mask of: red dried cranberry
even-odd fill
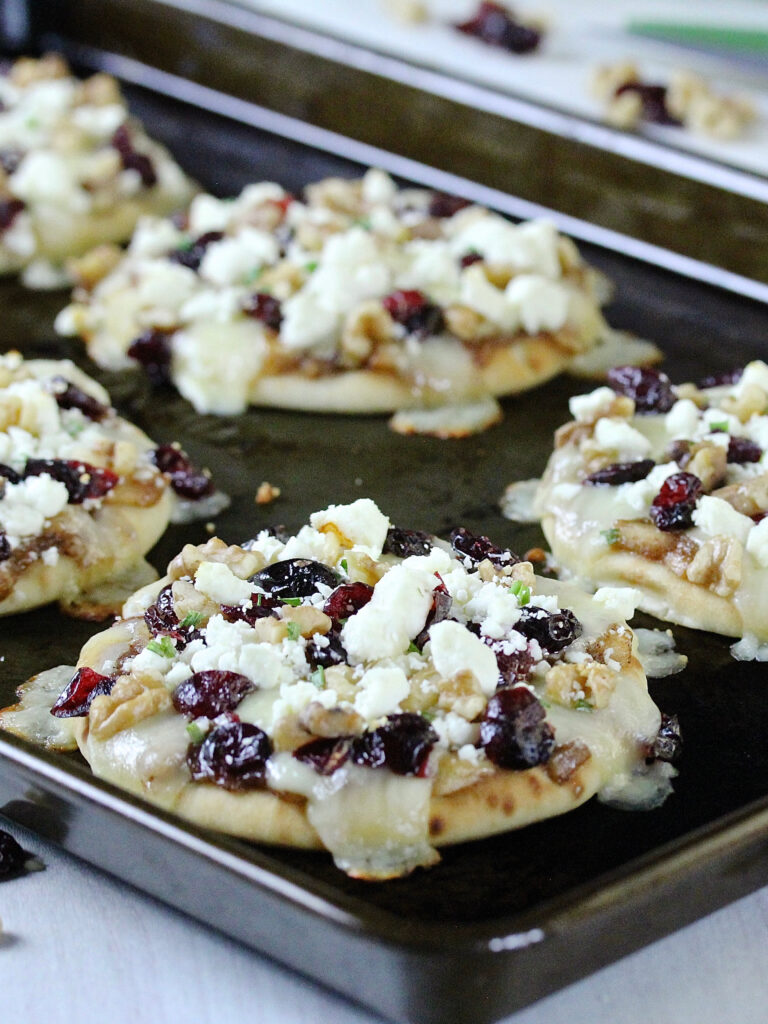
[[[25,155],[23,150],[16,148],[7,148],[0,150],[0,168],[9,176],[15,173]],[[0,106],[1,111],[3,106]]]
[[[451,530],[450,541],[453,548],[458,554],[469,558],[475,564],[487,559],[495,566],[500,567],[515,564],[521,560],[508,549],[501,549],[486,536],[472,534],[464,527],[458,527]]]
[[[531,27],[522,24],[517,21],[510,10],[497,3],[484,0],[479,5],[474,15],[468,21],[454,25],[457,29],[465,34],[473,36],[490,45],[496,46],[518,54],[532,52],[539,46],[541,39],[541,32]]]
[[[667,532],[687,529],[693,525],[692,515],[698,498],[703,490],[701,480],[694,475],[686,472],[681,472],[672,475],[665,480],[659,492],[653,500],[650,510],[651,517],[658,529]]]
[[[696,385],[701,389],[705,389],[723,386],[731,386],[737,383],[743,375],[743,368],[739,367],[728,371],[724,371],[706,376]]]
[[[0,478],[4,478],[5,481],[11,484],[18,484],[23,479],[22,475],[18,473],[12,468],[4,464],[0,464]]]
[[[745,437],[730,437],[727,455],[727,462],[736,464],[755,463],[760,461],[763,451],[761,447],[751,440]]]
[[[619,366],[609,370],[607,374],[607,382],[615,392],[630,397],[635,403],[635,410],[638,414],[661,413],[669,411],[675,403],[676,397],[669,379],[664,373],[650,368],[631,366]]]
[[[617,486],[627,483],[637,482],[646,478],[655,465],[654,459],[642,459],[633,462],[617,463],[604,467],[588,476],[585,480],[586,484],[598,486],[604,485]]]
[[[246,315],[262,322],[275,331],[279,331],[283,319],[280,301],[268,293],[258,292],[250,296],[243,304],[243,311]]]
[[[171,337],[173,330],[151,328],[132,341],[127,350],[127,355],[138,362],[142,367],[153,384],[158,385],[165,385],[171,382],[170,370],[172,359]]]
[[[115,131],[110,144],[119,153],[123,168],[127,170],[134,170],[138,173],[145,188],[149,188],[157,184],[157,177],[152,160],[145,154],[135,150],[131,136],[127,126],[123,124]]]
[[[68,493],[68,504],[80,504],[89,499],[102,498],[114,488],[119,481],[119,475],[110,470],[93,466],[84,462],[55,459],[29,459],[25,468],[25,477],[48,475],[53,479],[64,484]]]
[[[530,639],[535,639],[544,651],[550,654],[559,653],[581,636],[583,629],[579,620],[570,609],[563,609],[557,612],[551,613],[536,605],[529,605],[522,608],[520,617],[513,628]]]
[[[414,775],[423,776],[431,749],[437,741],[437,734],[428,721],[419,714],[411,713],[401,713],[387,717],[385,724],[352,740],[351,758],[355,764],[371,768],[384,767],[399,775]]]
[[[183,449],[177,444],[164,444],[157,447],[152,454],[152,460],[159,470],[169,476],[171,487],[178,496],[190,500],[197,500],[212,493],[215,485],[209,476],[195,467]]]
[[[5,880],[17,876],[22,873],[26,864],[32,857],[23,849],[13,836],[4,830],[0,830],[0,879]]]
[[[500,689],[488,702],[480,727],[480,743],[490,761],[502,768],[520,770],[544,763],[549,759],[555,744],[554,729],[545,721],[545,711],[535,695],[526,686],[514,686]]]
[[[682,735],[677,715],[668,715],[662,712],[660,728],[649,755],[649,759],[670,762],[674,762],[679,758],[682,747]]]
[[[427,298],[420,290],[398,290],[388,295],[382,300],[382,304],[394,321],[404,326],[407,332],[420,338],[424,338],[432,334],[436,334],[443,330],[445,323],[442,311],[439,306],[429,302]]]
[[[176,687],[172,695],[172,702],[175,709],[182,714],[187,714],[194,718],[201,716],[215,718],[222,713],[234,711],[246,694],[256,689],[255,684],[245,676],[237,672],[216,670],[208,670],[195,673]]]
[[[18,199],[4,197],[0,197],[0,233],[10,228],[16,218],[25,208],[25,203]]]
[[[430,535],[421,531],[398,528],[393,526],[388,529],[382,553],[390,553],[402,558],[427,555],[432,549],[433,543]]]
[[[244,621],[253,626],[258,619],[269,617],[274,611],[282,606],[282,602],[268,597],[260,593],[252,593],[250,606],[233,606],[223,605],[220,610],[224,619],[229,622]]]
[[[100,402],[92,396],[86,393],[62,377],[55,377],[54,384],[59,388],[63,385],[63,389],[54,391],[54,397],[59,408],[66,410],[73,409],[78,409],[88,418],[94,421],[99,422],[105,418],[109,412],[109,407]]]
[[[460,258],[460,265],[462,269],[464,269],[478,262],[482,262],[484,257],[479,252],[468,252]]]
[[[168,584],[160,590],[154,604],[145,610],[144,619],[146,624],[153,637],[163,634],[180,637],[182,633],[178,630],[179,620],[174,608],[172,585]]]
[[[333,630],[324,635],[327,643],[321,645],[316,637],[310,639],[305,649],[305,656],[308,662],[313,669],[320,667],[327,668],[337,664],[347,664],[347,655],[337,631]]]
[[[198,271],[206,251],[209,246],[215,242],[219,241],[224,237],[224,233],[220,231],[211,231],[198,236],[190,245],[169,252],[167,257],[170,262],[183,266],[194,271]]]
[[[259,788],[266,786],[266,764],[272,752],[272,743],[267,734],[256,725],[236,721],[221,725],[213,729],[200,744],[190,746],[187,753],[187,763],[193,780],[197,782],[208,781],[232,791]]]
[[[323,610],[325,614],[336,620],[344,619],[354,614],[367,604],[372,597],[374,588],[362,582],[355,582],[350,584],[342,584],[329,596],[324,605]]]
[[[438,191],[435,191],[431,196],[428,209],[429,216],[440,219],[453,217],[456,213],[470,205],[470,201],[462,197]]]
[[[352,746],[352,737],[324,737],[311,740],[293,751],[293,757],[303,763],[308,764],[319,774],[323,776],[330,776],[348,760]]]
[[[103,675],[87,667],[83,667],[77,670],[67,686],[54,703],[51,709],[51,713],[54,717],[66,718],[86,715],[94,698],[99,695],[109,694],[115,682],[114,678]]]
[[[504,651],[505,644],[503,640],[494,640],[487,637],[483,637],[484,642],[493,650],[499,671],[501,685],[511,686],[516,683],[524,682],[529,676],[534,663],[534,659],[528,646],[521,651],[514,650]]]
[[[414,645],[421,651],[429,638],[429,629],[435,624],[445,620],[449,615],[452,605],[452,598],[444,582],[439,574],[435,573],[438,583],[432,593],[432,603],[422,630],[413,640]]]
[[[0,531],[0,564],[10,558],[12,551],[7,535],[4,531]]]
[[[334,570],[320,562],[303,558],[294,558],[273,563],[252,576],[249,581],[268,594],[274,597],[302,597],[311,596],[316,593],[321,585],[336,588],[341,581],[341,577]]]
[[[634,93],[638,95],[642,104],[642,115],[645,120],[655,124],[680,127],[683,123],[671,113],[667,105],[667,89],[664,85],[648,84],[630,81],[622,84],[615,91],[616,97],[626,93]]]

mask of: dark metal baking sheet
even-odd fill
[[[10,736],[0,737],[0,812],[127,881],[395,1020],[458,1024],[492,1021],[767,882],[768,758],[765,666],[733,662],[725,639],[679,628],[678,647],[692,659],[686,673],[651,685],[662,709],[680,714],[686,746],[673,796],[657,811],[629,814],[592,802],[572,814],[511,834],[446,850],[440,866],[394,882],[372,885],[343,877],[325,855],[262,847],[196,830],[93,778],[80,758],[49,756]],[[171,392],[153,393],[139,378],[97,373],[120,408],[161,441],[179,439],[233,497],[232,508],[216,520],[220,536],[239,541],[271,521],[297,527],[313,509],[369,494],[400,525],[441,532],[458,522],[522,551],[542,540],[537,527],[519,527],[501,518],[497,502],[506,483],[542,472],[554,428],[567,417],[567,397],[585,386],[566,377],[504,404],[505,420],[485,434],[455,442],[393,435],[382,417],[339,417],[255,409],[238,418],[200,416]],[[652,337],[664,347],[671,376],[685,380],[765,354],[766,308],[755,302],[589,246],[584,253],[616,281],[618,296],[608,312],[613,324]],[[325,173],[358,174],[351,161],[249,128],[137,89],[130,91],[133,107],[205,186],[225,195],[258,178],[275,178],[294,190]],[[73,658],[96,626],[64,620],[51,608],[0,621],[0,701],[9,702],[15,685],[33,672]],[[52,318],[67,296],[26,292],[8,281],[0,283],[0,343],[34,355],[67,354],[92,371],[76,344],[53,341]],[[151,556],[159,570],[185,541],[200,542],[206,535],[202,524],[171,528]],[[284,490],[279,502],[262,509],[254,504],[255,487],[265,478]]]

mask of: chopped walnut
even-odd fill
[[[203,616],[206,621],[213,615],[220,612],[220,605],[206,596],[190,582],[185,580],[176,580],[172,585],[172,591],[174,610],[180,622],[189,614],[194,613]]]
[[[353,669],[348,665],[333,665],[325,669],[326,687],[335,691],[340,701],[353,703],[358,692]]]
[[[117,680],[110,693],[94,697],[89,712],[89,729],[98,740],[103,741],[149,717],[171,706],[171,696],[164,684],[161,677],[150,673],[123,675]]]
[[[491,333],[492,328],[482,315],[469,307],[459,304],[450,304],[444,310],[444,317],[448,329],[461,340],[467,342],[475,341]]]
[[[686,576],[691,582],[707,587],[720,597],[730,597],[736,590],[741,582],[743,567],[743,546],[736,538],[714,537],[707,540],[700,545],[693,559],[687,567]]]
[[[10,69],[9,76],[11,83],[20,88],[24,88],[38,82],[69,77],[70,70],[65,60],[57,54],[49,53],[38,59],[26,57],[19,58]]]
[[[609,626],[605,632],[587,645],[587,652],[598,662],[605,664],[613,661],[621,668],[626,667],[632,661],[633,639],[633,634],[631,629],[625,625],[616,623]]]
[[[486,705],[486,699],[482,692],[474,674],[467,671],[462,671],[443,683],[438,696],[437,705],[441,710],[454,712],[469,721],[473,720],[482,713]]]
[[[561,785],[568,781],[580,765],[586,762],[592,756],[588,746],[578,739],[555,748],[546,766],[547,775],[556,783]]]
[[[95,106],[104,106],[121,103],[122,101],[118,84],[112,76],[101,72],[93,75],[81,83],[78,88],[80,103]]]
[[[487,760],[483,758],[477,763],[462,759],[453,754],[443,754],[438,763],[437,775],[434,780],[432,792],[434,796],[440,797],[467,787],[494,773],[494,766]]]
[[[634,91],[627,91],[614,96],[608,101],[605,112],[605,120],[610,124],[618,128],[627,129],[632,129],[637,127],[643,119],[643,103],[640,94]]]
[[[723,140],[736,139],[755,118],[755,110],[751,103],[742,97],[721,95],[714,92],[706,81],[699,76],[687,71],[677,71],[671,75],[667,92],[667,106],[671,113],[693,131]]]
[[[584,662],[582,663],[560,663],[553,666],[547,671],[545,678],[546,683],[545,690],[546,696],[555,702],[567,707],[573,707],[583,702],[596,709],[600,709],[606,707],[614,690],[618,676],[616,671],[596,662]]]
[[[713,496],[720,498],[728,502],[737,511],[750,517],[768,510],[768,476],[759,476],[754,478],[720,488],[713,492]]]
[[[369,358],[378,345],[392,340],[395,336],[394,323],[391,316],[378,301],[370,300],[359,305],[348,314],[342,330],[340,344],[342,364],[351,367],[363,365]]]
[[[376,562],[363,552],[355,551],[349,551],[345,556],[348,575],[351,582],[363,582],[374,586],[384,574],[386,567]]]
[[[301,724],[299,714],[288,714],[278,719],[273,725],[271,733],[272,742],[276,751],[292,751],[308,742],[309,736],[306,730]]]
[[[297,625],[302,636],[309,637],[316,633],[324,635],[330,631],[332,624],[330,617],[320,610],[309,605],[294,607],[288,605],[281,607],[281,615],[283,620]]]
[[[595,98],[605,102],[614,97],[617,89],[626,83],[639,81],[639,72],[635,63],[630,61],[622,61],[609,65],[602,65],[596,68],[593,74],[591,82],[591,91]]]
[[[278,498],[281,493],[281,489],[264,480],[258,487],[255,497],[255,503],[259,505],[264,505],[269,504]]]
[[[300,712],[299,721],[302,727],[313,736],[328,738],[359,735],[365,730],[365,720],[354,710],[337,706],[329,709],[318,701],[312,701]]]
[[[271,616],[267,616],[262,618],[257,619],[253,627],[255,639],[259,642],[263,642],[275,644],[279,644],[288,637],[288,625],[287,621]]]
[[[700,409],[706,409],[708,405],[708,397],[693,383],[687,382],[675,387],[676,396],[678,400],[687,399],[693,401],[696,406]]]
[[[306,201],[310,207],[326,207],[331,210],[352,215],[362,212],[363,208],[362,183],[358,180],[351,180],[332,177],[306,186],[305,191]]]
[[[112,271],[123,256],[123,252],[119,246],[110,243],[106,243],[96,247],[81,257],[68,261],[67,268],[75,282],[76,286],[90,293],[96,285]]]
[[[768,407],[768,395],[763,388],[756,384],[747,384],[741,390],[740,394],[736,397],[728,396],[722,401],[721,406],[724,411],[737,417],[741,423],[745,423],[754,415],[763,415]]]
[[[172,581],[187,576],[193,576],[198,567],[205,561],[225,563],[240,579],[247,579],[265,566],[264,557],[258,552],[245,550],[236,545],[228,546],[220,539],[215,537],[201,545],[186,544],[180,553],[168,565],[168,575]]]
[[[727,453],[725,449],[710,442],[701,442],[693,446],[690,451],[690,456],[685,465],[686,471],[695,475],[701,480],[704,491],[709,492],[724,482],[727,470]]]

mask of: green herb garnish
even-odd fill
[[[287,635],[289,640],[297,641],[301,634],[300,626],[297,622],[289,621],[287,624]]]
[[[346,574],[348,574],[348,563],[346,558],[342,558],[339,564],[340,564],[341,567]]]
[[[151,640],[147,645],[147,649],[161,656],[168,658],[173,658],[176,654],[176,649],[171,638],[164,636],[160,638]]]
[[[356,218],[353,222],[354,226],[359,226],[367,230],[371,230],[371,221],[369,217],[362,217]]]
[[[265,268],[262,266],[256,268],[251,271],[245,276],[244,283],[247,284],[252,284],[256,282],[263,273]]]
[[[421,653],[421,652],[415,643],[411,641],[407,650],[407,653]]]
[[[318,265],[318,261],[311,261],[305,264],[304,269],[309,273],[313,273],[317,269]]]
[[[186,730],[193,743],[199,744],[205,739],[206,733],[196,722],[192,721],[186,725]]]
[[[199,612],[193,611],[189,611],[180,624],[181,628],[189,628],[187,627],[195,628],[203,623],[205,619],[205,615]]]
[[[728,421],[717,421],[709,424],[710,432],[728,432]]]
[[[437,710],[433,708],[421,710],[421,716],[430,723],[434,721],[437,716]]]
[[[608,545],[612,545],[618,542],[620,535],[618,528],[611,528],[601,532],[601,535],[605,540]]]
[[[311,673],[310,682],[319,689],[322,689],[326,687],[325,671],[323,666],[319,666]]]
[[[576,701],[572,705],[574,709],[582,711],[594,711],[594,705],[584,698],[581,698]]]
[[[301,605],[301,597],[288,597],[286,598],[281,598],[283,604],[288,605],[293,607],[297,607]]]
[[[530,603],[531,595],[531,588],[518,580],[512,583],[509,589],[516,597],[520,606],[524,606]]]

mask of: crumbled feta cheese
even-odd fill
[[[400,667],[379,665],[368,670],[359,681],[359,687],[354,704],[355,710],[367,720],[373,720],[400,710],[400,703],[410,694],[410,685],[404,672]]]
[[[465,718],[453,711],[450,711],[443,715],[438,715],[433,722],[433,726],[438,735],[440,744],[450,748],[461,748],[476,741],[479,737],[479,725],[468,722]]]
[[[574,419],[585,422],[594,420],[602,411],[606,410],[616,398],[616,394],[610,387],[602,386],[587,394],[574,396],[569,399],[569,410]]]
[[[699,426],[701,413],[694,402],[689,399],[681,399],[675,403],[665,417],[665,428],[670,437],[674,439],[689,439],[693,438]]]
[[[476,263],[465,268],[461,274],[461,302],[504,330],[512,332],[518,328],[520,321],[520,314],[518,308],[510,303],[505,293],[490,282],[481,266]]]
[[[746,545],[746,550],[754,557],[761,567],[768,568],[768,519],[763,519],[752,528],[748,535]]]
[[[699,500],[692,514],[693,522],[706,534],[710,536],[727,536],[735,538],[743,543],[747,541],[748,536],[754,525],[750,518],[738,512],[725,500],[709,495],[703,495]]]
[[[594,595],[594,600],[605,608],[610,614],[615,615],[617,619],[628,620],[634,615],[637,606],[642,598],[642,592],[635,588],[627,587],[614,587],[606,586],[598,589]]]
[[[248,582],[237,577],[228,566],[220,562],[202,562],[195,573],[195,587],[198,591],[217,603],[225,605],[240,605],[249,600],[254,587]]]
[[[768,394],[768,365],[760,359],[747,364],[739,381],[734,384],[730,390],[731,395],[738,398],[744,391],[747,387],[754,386],[759,387]]]
[[[567,320],[569,307],[569,293],[566,287],[539,275],[521,274],[512,278],[505,290],[505,297],[512,307],[517,310],[521,323],[528,333],[533,334],[543,331],[556,331],[563,327]]]
[[[219,286],[240,283],[251,273],[265,265],[274,263],[279,258],[279,247],[273,236],[265,232],[253,228],[245,227],[239,231],[236,237],[229,237],[213,243],[207,248],[199,269],[201,277]]]
[[[326,509],[312,514],[310,518],[311,527],[322,533],[326,527],[334,527],[338,531],[345,546],[359,545],[372,558],[377,559],[381,554],[389,526],[389,521],[370,498],[362,498],[346,505],[331,505]]]
[[[377,584],[370,602],[348,619],[341,632],[342,643],[352,664],[397,656],[406,650],[411,640],[423,627],[432,604],[432,594],[436,581],[432,573],[410,569],[401,564],[391,569]]]
[[[595,427],[595,442],[598,447],[607,451],[614,451],[629,455],[646,455],[651,449],[651,443],[642,433],[629,425],[624,419],[614,418],[600,418]]]
[[[396,185],[387,173],[377,168],[370,168],[364,175],[362,179],[362,193],[364,201],[370,204],[389,204],[394,198],[397,191]]]
[[[493,652],[483,641],[457,622],[445,620],[431,626],[429,630],[430,646],[430,654],[436,669],[444,678],[448,679],[462,672],[468,672],[474,675],[484,694],[488,696],[495,692],[499,674],[496,658]]]

